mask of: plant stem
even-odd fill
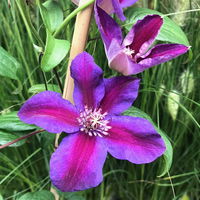
[[[82,6],[81,0],[79,4],[80,6],[68,15],[62,23],[58,28],[54,34],[53,35],[54,37],[58,36],[58,35],[62,30],[69,22],[72,18],[76,16],[78,13],[86,8],[90,5],[94,3],[95,0],[89,0],[84,4]],[[82,0],[83,3],[84,0]]]
[[[55,67],[53,70],[53,72],[55,75],[57,82],[62,93],[63,93],[63,87],[61,81],[59,77],[59,75]]]
[[[0,146],[0,149],[2,149],[11,145],[19,141],[27,138],[41,132],[46,131],[44,129],[40,129],[42,130],[35,131],[28,134],[24,136],[18,138],[10,142]]]

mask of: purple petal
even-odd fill
[[[102,69],[95,64],[93,57],[89,54],[85,52],[84,52],[80,54],[72,61],[71,68],[71,75],[74,80],[75,85],[74,92],[74,98],[75,104],[78,108],[82,110],[86,104],[89,108],[94,108],[98,106],[104,95],[105,89],[105,87],[103,81],[103,73]]]
[[[24,122],[30,124],[34,124],[48,131],[49,132],[55,133],[59,133],[63,131],[69,133],[71,133],[79,130],[79,126],[78,123],[77,118],[79,114],[74,106],[68,101],[62,98],[60,94],[55,92],[50,91],[46,91],[35,95],[25,102],[25,104],[23,105],[18,113],[19,118]]]
[[[119,114],[128,109],[132,104],[136,98],[138,94],[139,84],[139,79],[131,77],[126,77],[120,76],[122,77],[114,77],[109,79],[105,79],[105,95],[101,103],[100,107],[102,108],[103,112],[107,112],[110,114]]]
[[[126,76],[139,73],[145,70],[146,68],[143,66],[134,62],[134,61],[130,55],[128,55],[124,52],[125,48],[121,45],[120,45],[118,41],[114,39],[111,43],[107,52],[107,55],[109,63],[110,68],[111,68],[121,73]]]
[[[182,54],[186,53],[188,51],[189,47],[179,44],[159,44],[161,45],[157,45],[143,56],[141,57],[141,61],[138,63],[146,68],[147,68],[163,63],[168,61],[181,55]]]
[[[122,8],[128,7],[132,5],[139,0],[119,0],[120,4]]]
[[[65,137],[61,143],[58,148],[52,155],[50,162],[50,177],[53,183],[56,187],[62,191],[67,192],[73,191],[84,190],[93,187],[95,187],[101,183],[103,179],[102,172],[103,165],[105,161],[107,153],[107,149],[103,145],[101,138],[95,137],[91,137],[82,132],[76,134],[72,134],[67,137]]]
[[[105,145],[107,145],[108,151],[111,155],[118,159],[128,160],[133,163],[138,164],[148,163],[153,161],[164,153],[166,148],[164,142],[161,137],[156,131],[149,121],[141,118],[136,117],[124,116],[113,116],[109,125],[112,127],[109,131],[109,135],[106,137],[104,137]]]
[[[120,43],[122,42],[122,34],[121,30],[119,26],[112,17],[111,17],[103,10],[95,4],[95,19],[98,26],[99,31],[100,31],[102,39],[104,43],[106,49],[108,49],[109,46],[112,40],[115,39]]]
[[[99,8],[100,7],[109,14],[116,13],[117,15],[122,21],[126,19],[123,13],[122,7],[123,8],[133,5],[137,0],[97,0],[98,4]]]
[[[120,4],[120,0],[112,0],[113,7],[115,12],[119,19],[123,21],[127,19],[126,18],[123,13],[123,10]]]
[[[163,19],[158,15],[148,15],[143,19],[138,21],[133,27],[124,40],[123,44],[126,46],[129,46],[135,53],[133,54],[133,58],[135,55],[140,56],[146,52],[154,41],[159,32],[160,29],[163,23]],[[140,53],[139,54],[139,55],[136,54]]]

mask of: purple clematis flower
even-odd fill
[[[136,24],[132,28],[126,37],[123,40],[122,32],[118,24],[103,10],[96,4],[95,7],[95,16],[97,24],[103,40],[107,57],[109,62],[109,66],[124,75],[128,75],[140,73],[146,69],[170,60],[188,51],[189,47],[179,44],[161,44],[151,47],[157,36],[160,30],[163,23],[163,19],[158,15],[148,15],[141,20],[138,20]]]
[[[102,170],[108,152],[117,159],[127,160],[133,163],[138,164],[148,163],[153,161],[163,154],[165,150],[165,145],[163,140],[150,122],[142,118],[119,115],[124,111],[130,107],[138,95],[139,79],[131,77],[115,77],[108,79],[103,79],[103,71],[94,62],[93,58],[88,53],[80,53],[73,61],[71,67],[71,75],[74,79],[75,84],[74,93],[74,98],[75,106],[68,101],[62,98],[60,94],[55,92],[49,91],[42,92],[32,97],[23,105],[18,114],[21,120],[27,123],[36,125],[43,128],[52,133],[67,132],[68,136],[64,138],[59,146],[51,156],[50,165],[50,177],[54,185],[62,191],[74,191],[87,189],[99,185],[103,179]]]
[[[123,8],[124,8],[128,7],[132,5],[137,1],[139,0],[96,0],[97,4],[106,12],[109,14],[116,13],[116,14],[119,18],[120,19],[123,21],[126,19],[123,13]],[[72,2],[73,2],[77,5],[78,5],[80,0],[72,0]]]

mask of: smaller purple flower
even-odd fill
[[[123,40],[122,32],[118,24],[103,10],[95,3],[95,18],[104,43],[106,53],[110,67],[124,75],[128,75],[140,73],[146,69],[159,64],[163,63],[172,59],[178,56],[187,52],[190,47],[180,44],[161,44],[151,47],[156,38],[160,30],[163,23],[163,19],[158,15],[148,15],[141,20],[138,20],[136,24],[132,28],[126,37]]]
[[[103,71],[94,62],[93,58],[88,53],[80,53],[73,61],[71,67],[71,76],[73,77],[75,85],[74,92],[74,98],[75,106],[68,101],[62,98],[60,94],[55,92],[49,91],[42,92],[32,97],[23,105],[18,114],[21,120],[27,123],[36,125],[43,128],[52,133],[66,132],[68,135],[63,140],[51,157],[50,164],[50,177],[54,185],[62,191],[74,191],[87,189],[98,185],[103,181],[102,169],[108,152],[117,159],[127,160],[136,164],[140,164],[152,162],[163,154],[165,150],[165,145],[163,140],[148,120],[137,117],[119,115],[130,107],[138,95],[139,79],[131,77],[115,77],[108,79],[103,79]]]
[[[100,7],[106,12],[109,14],[116,13],[116,14],[119,18],[120,19],[123,21],[126,19],[123,13],[123,8],[124,8],[128,7],[132,5],[137,1],[139,0],[96,0],[96,1],[99,6]],[[78,5],[80,0],[72,0],[72,2],[73,2],[77,5]]]

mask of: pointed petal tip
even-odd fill
[[[81,110],[83,109],[86,104],[89,107],[94,108],[99,105],[99,103],[103,97],[105,88],[103,82],[103,70],[95,63],[94,59],[91,55],[86,52],[85,52],[78,54],[73,60],[71,66],[71,76],[74,80],[74,93],[73,93],[75,105]]]
[[[152,162],[162,155],[163,155],[166,149],[166,146],[163,139],[157,132],[152,124],[147,120],[142,118],[129,116],[112,116],[112,119],[110,123],[112,129],[109,130],[110,135],[105,138],[105,142],[108,148],[108,152],[117,159],[126,160],[135,164],[143,164]]]
[[[104,147],[104,143],[96,137],[91,137],[80,132],[78,133],[72,134],[64,138],[59,146],[56,150],[52,155],[50,161],[50,177],[53,184],[60,190],[64,192],[71,192],[83,190],[98,186],[103,180],[103,175],[102,170],[107,154],[107,148]]]

